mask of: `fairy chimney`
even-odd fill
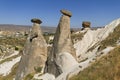
[[[63,60],[59,58],[62,57],[62,54],[65,58],[65,54],[63,53],[68,53],[75,58],[76,54],[75,56],[75,50],[73,46],[72,40],[71,39],[70,24],[70,17],[72,16],[71,12],[70,12],[66,10],[61,10],[62,15],[63,14],[61,18],[60,19],[56,32],[53,42],[53,45],[51,50],[48,56],[46,63],[45,69],[45,73],[50,73],[54,75],[55,75],[55,77],[59,76],[63,71],[64,73],[63,68],[64,68],[63,66],[65,63],[65,61],[61,61]],[[69,66],[71,65],[74,64],[70,62],[71,63],[67,65]],[[60,63],[61,62],[63,63]]]
[[[19,65],[15,79],[16,80],[23,80],[27,75],[32,74],[37,72],[36,70],[44,68],[46,59],[47,59],[47,45],[42,34],[40,27],[40,24],[43,22],[40,20],[35,18],[30,21],[34,24],[33,25],[31,31],[29,33],[26,43],[24,47],[23,53],[21,54],[23,54],[20,62]]]
[[[83,29],[88,28],[90,28],[91,24],[91,23],[87,21],[83,21],[85,22],[82,22],[82,25]]]

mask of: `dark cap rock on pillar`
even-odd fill
[[[32,24],[33,22],[32,30],[31,34],[30,41],[32,41],[32,39],[37,37],[39,32],[42,33],[40,28],[40,24],[43,22],[41,20],[37,18],[32,18],[34,19],[31,19]]]
[[[59,11],[61,12],[61,13],[67,16],[71,17],[72,15],[73,14],[69,11],[64,9]]]
[[[90,28],[91,23],[88,21],[83,21],[82,23],[82,27],[85,28]]]
[[[34,18],[32,19],[31,20],[32,23],[36,23],[41,24],[42,22],[40,19]]]

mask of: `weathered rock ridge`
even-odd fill
[[[38,72],[35,70],[44,68],[46,59],[47,57],[47,46],[46,41],[45,41],[40,28],[40,24],[43,22],[38,19],[33,19],[30,21],[34,23],[33,24],[32,28],[29,33],[26,43],[24,47],[23,53],[21,54],[23,54],[20,62],[19,65],[15,79],[16,80],[23,80],[28,74],[32,74]]]

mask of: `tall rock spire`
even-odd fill
[[[23,80],[28,74],[32,74],[37,72],[36,70],[44,68],[46,59],[47,57],[47,45],[42,34],[40,27],[40,24],[43,22],[40,20],[35,18],[30,21],[34,24],[33,25],[31,31],[29,33],[26,43],[24,47],[23,54],[21,60],[19,64],[18,70],[16,75],[15,80]]]
[[[61,10],[62,15],[63,14],[61,18],[60,19],[56,32],[54,39],[52,48],[48,56],[45,69],[45,73],[50,73],[56,76],[56,77],[58,76],[63,72],[69,67],[72,66],[73,63],[70,62],[70,64],[69,61],[67,61],[68,57],[66,56],[69,55],[74,59],[75,62],[75,58],[76,54],[75,56],[75,51],[73,47],[73,44],[71,39],[70,26],[70,17],[72,16],[71,12],[70,12],[66,10]],[[66,64],[68,64],[66,67],[65,64],[65,62],[67,62]],[[62,59],[65,58],[66,58],[66,60]]]

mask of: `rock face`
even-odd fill
[[[31,31],[29,33],[26,43],[24,47],[23,53],[21,54],[23,54],[20,62],[19,65],[15,79],[16,80],[23,80],[28,74],[32,74],[38,71],[36,71],[36,70],[44,68],[46,59],[47,57],[47,45],[45,41],[40,28],[40,23],[43,22],[38,19],[33,19],[30,21],[34,23],[33,24]]]
[[[86,21],[85,23],[85,21],[83,22],[82,23],[82,27],[85,28],[90,28],[91,23]]]
[[[75,56],[75,51],[73,47],[73,44],[71,39],[70,26],[70,20],[71,14],[70,12],[65,10],[61,10],[62,15],[63,14],[59,22],[56,32],[53,42],[53,45],[51,50],[48,56],[46,63],[45,69],[45,73],[50,73],[54,75],[56,76],[54,77],[56,77],[62,73],[63,71],[64,73],[63,69],[63,67],[65,69],[67,69],[62,66],[65,64],[65,59],[63,62],[62,58],[65,58],[66,54],[63,53],[67,53],[70,54],[74,59],[76,55]],[[72,65],[72,63],[68,65],[68,66]]]
[[[108,37],[109,34],[113,32],[116,27],[120,24],[120,18],[118,19],[113,21],[109,24],[104,27],[106,28],[102,28],[95,30],[88,30],[85,34],[81,41],[80,41],[75,44],[74,43],[74,47],[76,50],[76,56],[81,56],[79,57],[79,61],[80,61],[86,58],[87,56],[87,58],[89,57],[84,54],[88,54],[92,53],[90,54],[96,53],[97,49],[98,51],[99,44],[101,41]],[[91,49],[94,45],[95,48],[92,52],[88,50]]]

